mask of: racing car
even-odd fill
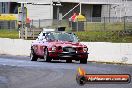
[[[37,58],[43,59],[48,62],[51,62],[51,60],[66,60],[67,63],[71,63],[72,61],[73,60],[80,61],[80,63],[85,64],[87,64],[88,54],[88,47],[85,45],[80,43],[78,38],[75,34],[71,32],[59,31],[57,29],[57,31],[53,29],[44,29],[39,35],[37,39],[33,42],[32,42],[31,46],[31,50],[30,57],[31,61],[36,61],[39,59]]]

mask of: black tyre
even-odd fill
[[[83,59],[81,59],[80,62],[82,64],[87,64],[87,59],[85,58]]]
[[[51,57],[49,57],[48,49],[46,48],[44,51],[44,60],[47,62],[51,62],[52,58],[51,60]]]
[[[35,56],[34,50],[32,48],[30,55],[30,60],[33,61],[37,61],[38,58],[36,54]]]
[[[71,59],[67,59],[66,62],[67,63],[72,63],[72,60]]]

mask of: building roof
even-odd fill
[[[122,0],[5,0],[0,0],[0,2],[12,2],[25,3],[37,3],[50,4],[53,2],[58,2],[58,1],[62,2],[73,3],[80,3],[80,1],[81,1],[82,4],[121,4],[122,2]]]
[[[80,3],[81,2],[83,4],[121,4],[122,2],[122,0],[51,0],[54,2],[59,2],[57,1],[63,2],[76,3]]]

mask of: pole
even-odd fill
[[[60,0],[58,0],[57,3],[58,4],[57,7],[57,27],[59,27],[59,15],[60,9],[59,11],[59,6],[62,6],[60,4]]]
[[[57,25],[59,28],[59,6],[57,6]]]
[[[124,30],[126,30],[126,17],[124,15]]]
[[[61,17],[64,18],[66,16],[76,8],[80,5],[80,3],[75,6],[70,10],[63,16]]]
[[[80,15],[82,12],[82,4],[80,0]]]
[[[40,18],[39,20],[39,29],[40,27]]]
[[[122,7],[120,5],[120,23],[121,21],[121,15],[122,17],[121,13],[123,13],[121,11]]]
[[[106,24],[105,26],[106,21],[104,16],[104,30],[106,30]]]
[[[21,22],[22,26],[21,31],[21,38],[24,39],[24,35],[23,37],[24,31],[24,3],[21,3]]]
[[[110,23],[111,11],[111,5],[109,5],[109,21]]]

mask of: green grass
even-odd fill
[[[19,32],[15,30],[10,30],[10,31],[6,29],[0,29],[0,38],[5,38],[18,39],[19,37]]]
[[[97,31],[99,32],[95,31],[97,32],[93,31],[88,31],[90,32],[76,32],[75,34],[79,37],[80,41],[89,42],[113,42],[122,43],[120,42],[127,43],[132,43],[132,35],[130,36],[131,35],[127,36],[129,35],[122,36],[119,36],[119,33],[115,31],[112,32],[112,31],[107,32],[109,31],[102,32],[100,31],[101,32]]]
[[[119,35],[119,31],[107,31],[101,30],[103,31],[97,31],[93,30],[92,32],[92,30],[90,31],[76,32],[74,33],[79,37],[80,41],[89,42],[110,42],[125,43],[132,43],[132,35],[122,35],[124,36]],[[11,30],[13,31],[6,30],[2,29],[4,30],[0,29],[0,38],[5,38],[18,39],[19,38],[19,34],[17,30]],[[69,31],[71,31],[70,29]]]
[[[107,31],[105,30],[110,31],[117,31],[124,30],[124,23],[123,22],[111,23],[104,23],[106,24],[99,22],[84,22],[84,30],[87,31],[105,31],[103,30]],[[67,31],[68,29],[69,31],[69,25],[68,27],[69,23],[67,21],[63,20],[60,24],[60,26],[65,26]],[[132,23],[126,23],[125,25],[127,29],[130,28],[132,28]],[[55,28],[56,26],[57,28],[57,24],[56,24],[51,25]]]
[[[124,24],[122,23],[105,23],[107,24],[102,23],[98,22],[100,23],[88,23],[86,24],[85,22],[85,30],[87,31],[91,31],[95,30],[93,31],[102,30],[106,30],[110,31],[115,30],[113,31],[118,30],[123,30],[124,28]]]

